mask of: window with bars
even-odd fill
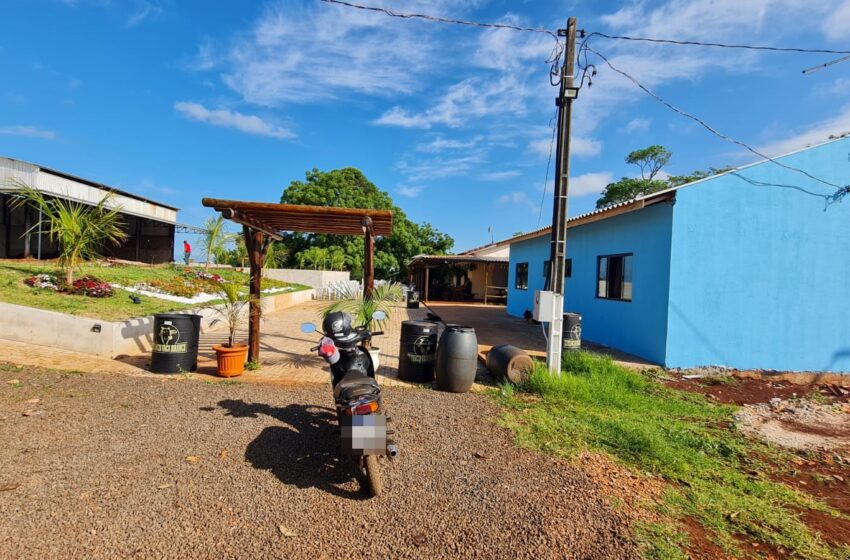
[[[516,272],[515,285],[516,289],[524,290],[528,290],[528,263],[526,262],[524,263],[517,263],[516,268]]]

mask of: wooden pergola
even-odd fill
[[[339,235],[363,235],[365,239],[364,280],[364,296],[369,297],[374,287],[374,245],[376,236],[389,236],[392,230],[392,212],[388,210],[358,209],[240,201],[203,198],[202,204],[219,212],[226,218],[242,225],[250,269],[249,360],[258,362],[260,346],[260,301],[263,264],[268,246],[274,240],[282,240],[282,232],[296,232]]]

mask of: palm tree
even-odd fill
[[[14,207],[29,204],[41,211],[42,220],[25,233],[28,234],[35,230],[46,229],[51,240],[58,242],[60,252],[59,265],[64,272],[66,286],[73,284],[74,272],[83,261],[101,258],[99,251],[106,244],[118,245],[129,237],[124,229],[120,214],[122,206],[112,205],[113,193],[109,192],[94,206],[59,198],[48,198],[34,188],[20,181],[14,181],[17,187],[12,203]]]
[[[224,229],[225,218],[221,215],[216,218],[207,218],[202,229],[203,229],[201,245],[207,254],[205,268],[207,271],[213,257],[218,261],[223,254],[227,252],[227,246],[234,236],[228,233]]]
[[[389,318],[392,304],[400,300],[402,296],[401,285],[395,282],[387,282],[375,286],[370,297],[365,297],[362,290],[351,285],[343,292],[342,299],[331,303],[320,312],[324,318],[331,313],[341,311],[351,313],[355,325],[365,326],[368,330],[372,330],[373,316],[378,311],[382,311],[387,315],[385,320]],[[384,321],[373,321],[380,326]]]

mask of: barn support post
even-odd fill
[[[260,346],[261,291],[263,264],[269,240],[263,232],[254,230],[247,226],[243,225],[243,233],[247,249],[250,269],[249,291],[250,295],[249,314],[249,348],[248,361],[259,362]]]
[[[375,240],[373,230],[373,224],[371,218],[367,216],[363,218],[362,223],[365,239],[364,276],[364,298],[367,299],[371,297],[374,290],[374,254]]]

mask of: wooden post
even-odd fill
[[[253,230],[247,226],[243,226],[243,229],[250,267],[250,287],[249,291],[251,299],[249,307],[249,348],[248,361],[259,362],[260,349],[261,287],[264,255],[266,249],[265,236],[262,232]]]
[[[487,298],[489,282],[489,274],[488,276],[489,268],[489,263],[485,262],[484,287],[484,304],[487,305]]]
[[[423,300],[426,304],[428,302],[429,288],[430,288],[429,281],[429,272],[430,268],[426,264],[425,271],[425,284],[424,291]]]
[[[374,249],[375,239],[373,233],[372,220],[368,216],[363,218],[362,223],[365,236],[364,280],[364,298],[370,298],[374,289]]]

